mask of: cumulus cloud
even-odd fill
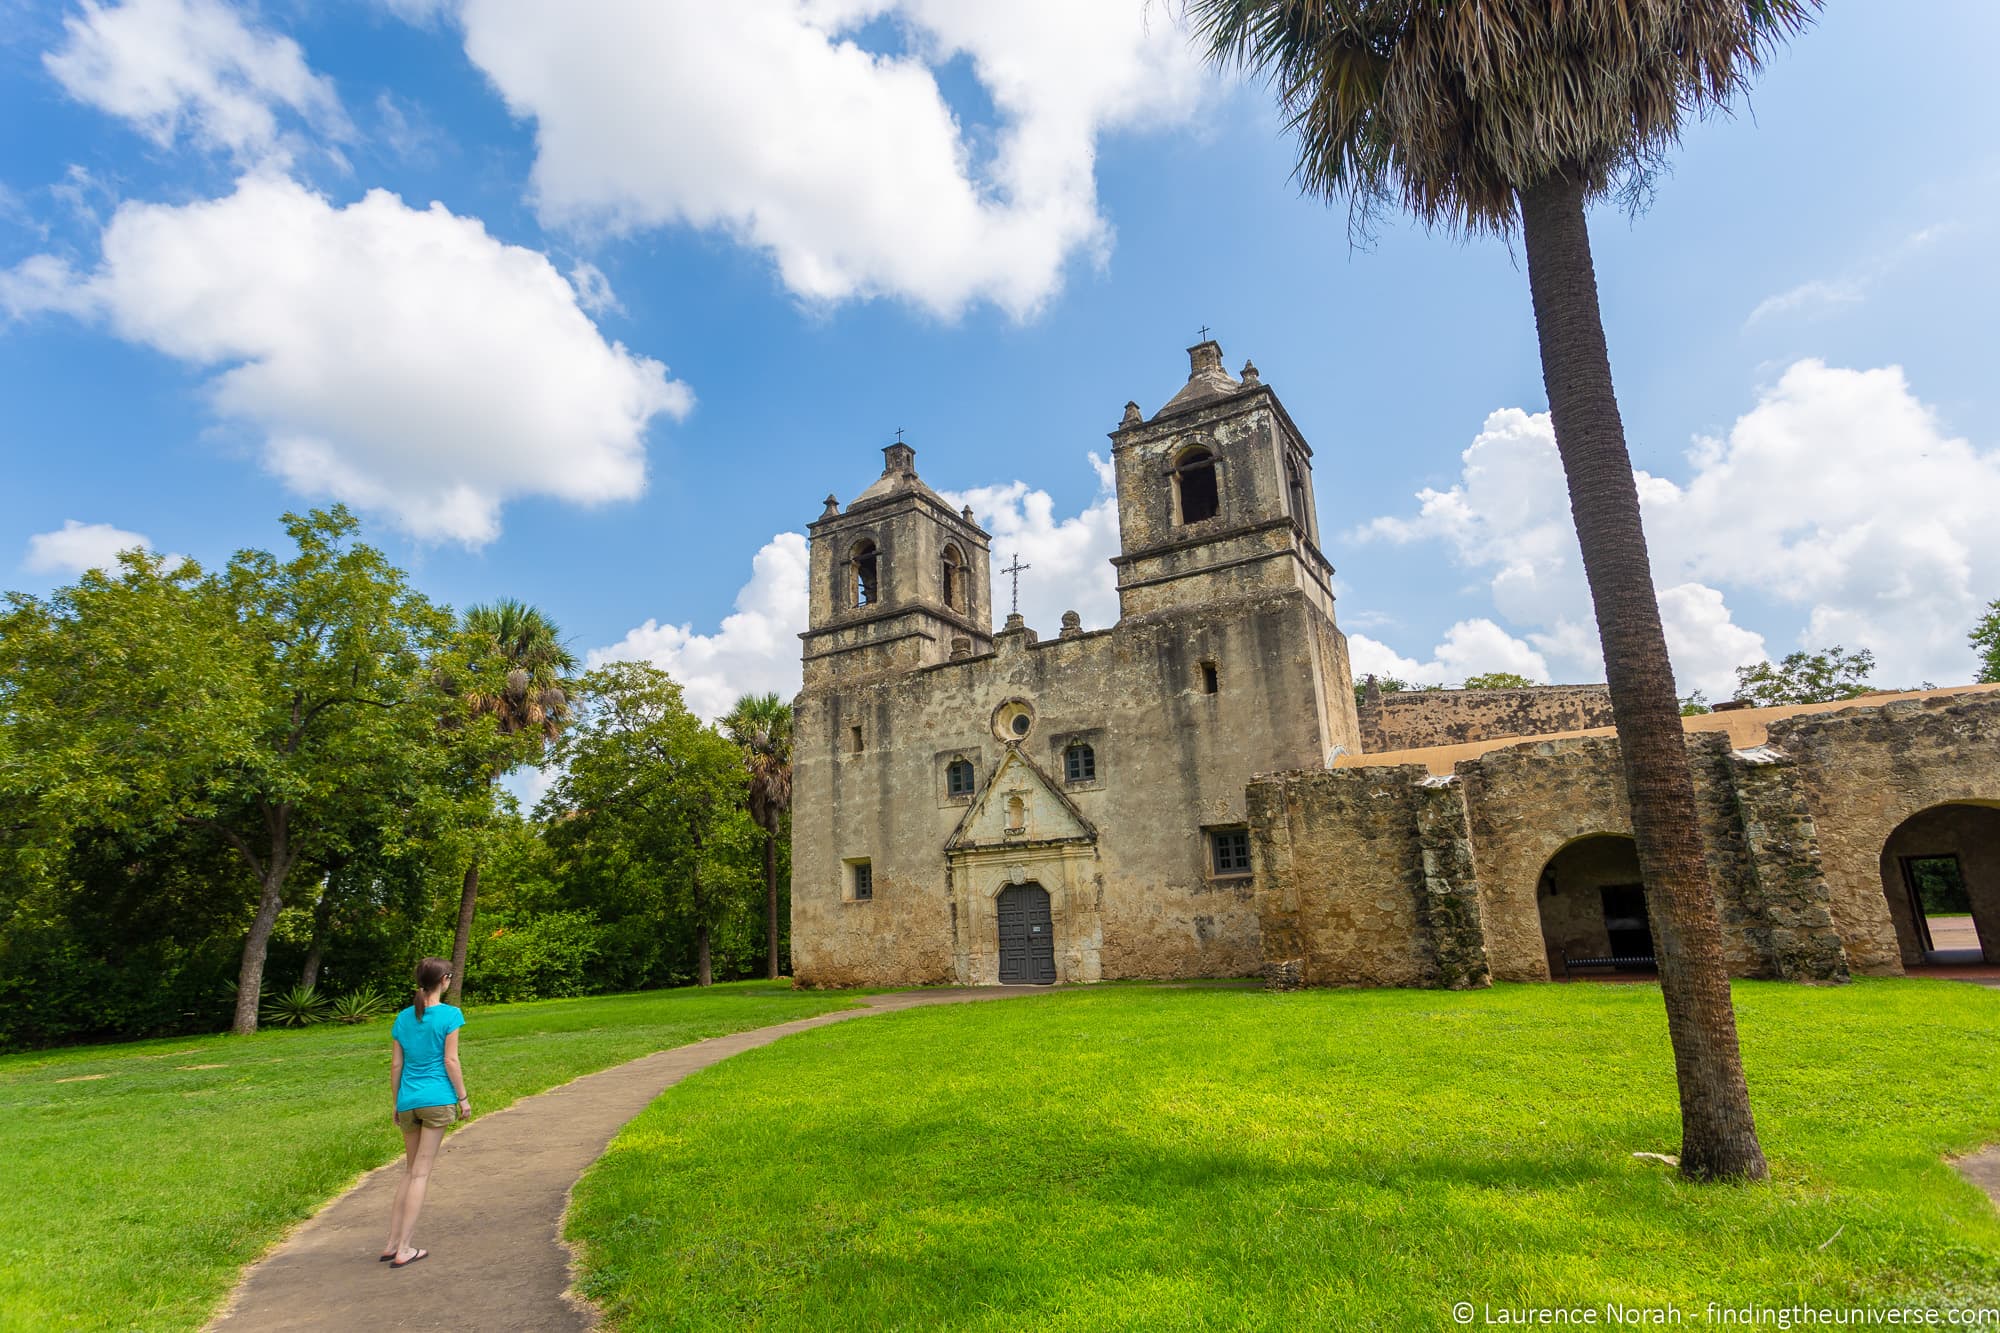
[[[1974,664],[1964,636],[2000,581],[2000,544],[1992,539],[1992,515],[2000,512],[2000,455],[1950,435],[1911,390],[1900,367],[1853,371],[1806,359],[1791,366],[1722,437],[1697,439],[1687,455],[1687,480],[1636,474],[1668,638],[1681,686],[1726,696],[1734,686],[1734,667],[1766,656],[1766,635],[1738,624],[1725,598],[1738,591],[1787,610],[1793,619],[1768,652],[1841,645],[1874,650],[1882,684],[1966,680]],[[1564,672],[1602,668],[1548,416],[1508,409],[1493,413],[1463,458],[1460,480],[1448,489],[1420,491],[1416,515],[1378,518],[1356,533],[1362,539],[1441,542],[1460,564],[1486,573],[1495,609]]]
[[[1114,624],[1118,614],[1115,571],[1109,561],[1120,550],[1114,466],[1093,451],[1088,458],[1098,482],[1097,494],[1080,513],[1058,519],[1051,494],[1020,481],[941,493],[955,505],[972,507],[976,520],[991,536],[995,621],[1004,617],[1010,603],[1011,579],[999,572],[1017,555],[1030,568],[1021,574],[1020,601],[1025,622],[1046,636],[1058,631],[1062,612],[1075,609],[1088,629]]]
[[[775,691],[789,701],[801,684],[801,645],[797,636],[807,628],[809,617],[809,567],[807,538],[796,532],[776,534],[752,559],[752,578],[738,591],[734,610],[713,634],[696,633],[692,624],[662,624],[653,618],[628,632],[620,642],[588,652],[587,663],[593,668],[609,661],[640,660],[653,662],[682,684],[689,708],[709,722],[727,713],[741,694]]]
[[[91,569],[109,569],[115,567],[118,553],[136,548],[150,549],[151,543],[145,535],[102,523],[85,523],[72,519],[65,521],[61,529],[29,536],[23,567],[36,573],[79,574]]]
[[[529,494],[588,504],[636,497],[645,487],[645,435],[654,417],[686,415],[693,395],[658,363],[605,340],[579,304],[578,294],[544,255],[491,237],[477,219],[456,216],[439,204],[418,210],[380,189],[343,208],[283,177],[252,173],[228,197],[185,205],[125,204],[103,229],[101,263],[87,274],[44,254],[0,274],[0,305],[18,317],[49,310],[105,320],[121,337],[215,372],[208,389],[216,412],[261,434],[264,465],[302,494],[336,498],[388,516],[415,537],[480,545],[498,535],[503,502]]]
[[[715,230],[770,255],[785,286],[811,303],[891,295],[947,317],[981,300],[1025,318],[1055,293],[1071,255],[1103,256],[1111,239],[1096,196],[1094,162],[1098,137],[1112,130],[1166,126],[1185,119],[1208,85],[1198,57],[1169,16],[1135,0],[1022,0],[1004,7],[950,0],[734,0],[725,6],[549,4],[534,0],[383,0],[418,21],[447,14],[462,28],[467,53],[517,114],[537,127],[533,196],[545,223],[616,232],[676,224]],[[994,124],[972,122],[949,103],[937,76],[947,64],[968,69],[990,103]],[[900,51],[869,51],[856,40],[863,30],[901,33]]]
[[[1381,641],[1359,633],[1349,634],[1351,671],[1357,680],[1371,674],[1419,685],[1440,684],[1457,686],[1472,676],[1495,672],[1515,673],[1537,683],[1551,683],[1548,664],[1539,652],[1486,617],[1454,623],[1427,662],[1402,656]]]
[[[248,162],[285,157],[293,150],[283,118],[289,117],[329,140],[349,139],[353,131],[331,81],[310,69],[296,41],[247,23],[238,11],[216,0],[128,0],[110,5],[84,0],[79,13],[64,18],[65,40],[57,50],[44,54],[43,65],[72,97],[126,120],[163,148],[183,138]]]

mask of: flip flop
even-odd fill
[[[394,1254],[382,1254],[378,1256],[378,1262],[393,1262],[394,1258]]]
[[[427,1249],[419,1249],[409,1260],[391,1260],[391,1269],[405,1267],[427,1257],[428,1253]]]

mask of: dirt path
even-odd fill
[[[208,1327],[233,1333],[279,1330],[439,1329],[564,1331],[593,1328],[596,1315],[565,1300],[570,1256],[557,1234],[571,1187],[620,1129],[666,1089],[691,1073],[788,1035],[857,1017],[927,1005],[1050,993],[1050,987],[990,987],[866,996],[861,1007],[723,1036],[648,1055],[520,1101],[446,1136],[416,1236],[430,1256],[400,1271],[378,1262],[401,1162],[376,1170],[316,1214],[246,1272],[224,1310]]]

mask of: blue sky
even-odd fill
[[[1004,15],[957,0],[746,0],[731,6],[546,6],[522,0],[382,0],[377,4],[109,2],[0,6],[0,274],[0,585],[42,592],[131,539],[210,562],[278,540],[281,511],[343,497],[429,593],[456,606],[507,594],[541,604],[584,651],[653,655],[711,712],[740,689],[795,687],[803,524],[880,471],[879,448],[903,427],[926,480],[975,504],[1001,552],[1022,551],[1024,611],[1045,632],[1067,606],[1107,623],[1115,516],[1092,461],[1129,397],[1155,410],[1186,378],[1185,347],[1210,325],[1233,369],[1252,357],[1315,446],[1319,513],[1358,667],[1448,681],[1493,668],[1570,681],[1600,676],[1549,432],[1519,251],[1386,223],[1368,249],[1350,247],[1343,213],[1297,195],[1289,144],[1262,89],[1203,72],[1159,2],[1036,0]],[[1680,681],[1720,695],[1737,663],[1835,642],[1874,649],[1885,686],[1967,678],[1971,620],[2000,590],[2000,395],[1992,369],[2000,176],[1988,82],[2000,11],[1974,0],[1929,6],[1920,25],[1891,5],[1839,5],[1771,65],[1738,115],[1693,127],[1646,214],[1592,217],[1607,325]]]

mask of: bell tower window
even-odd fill
[[[1306,488],[1298,463],[1294,460],[1287,463],[1287,479],[1292,517],[1302,530],[1309,528],[1309,513]]]
[[[966,567],[962,556],[956,544],[947,544],[943,550],[941,576],[942,600],[948,608],[962,612],[967,609]]]
[[[879,602],[879,554],[875,543],[867,538],[855,543],[850,559],[852,604],[856,607],[871,606]]]
[[[1180,523],[1191,524],[1215,517],[1219,511],[1219,495],[1214,457],[1207,449],[1198,447],[1184,453],[1174,466],[1174,473]]]

